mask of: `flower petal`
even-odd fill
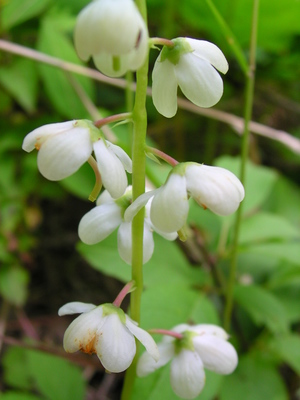
[[[223,81],[219,74],[216,70],[209,62],[204,59],[197,57],[194,53],[190,52],[181,56],[179,62],[175,68],[175,72],[178,82],[178,84],[185,96],[193,103],[200,107],[210,107],[216,104],[220,99],[223,93]]]
[[[175,73],[174,66],[171,62],[167,60],[161,61],[161,56],[159,56],[155,63],[152,75],[152,97],[154,105],[158,112],[164,116],[168,118],[172,117],[176,114],[177,110],[177,89],[178,85],[177,80]]]
[[[127,223],[128,222],[132,221],[134,217],[146,204],[150,198],[160,190],[160,189],[161,188],[146,192],[137,198],[126,210],[124,214],[124,219]]]
[[[127,264],[131,265],[132,257],[132,239],[131,235],[132,229],[132,222],[123,222],[120,226],[118,233],[118,250],[121,257]],[[143,264],[149,261],[153,253],[154,249],[154,242],[152,233],[146,224],[144,224],[143,245]]]
[[[125,323],[130,332],[142,343],[148,353],[156,362],[159,360],[160,356],[157,345],[151,335],[146,331],[137,326],[126,314],[126,323]]]
[[[122,222],[121,211],[120,207],[114,203],[106,203],[96,207],[83,216],[79,224],[78,231],[79,236],[82,241],[87,244],[91,245],[99,242],[103,240],[113,232],[120,224]]]
[[[120,147],[108,141],[105,142],[109,145],[108,146],[120,160],[122,163],[124,167],[124,169],[130,173],[132,172],[132,161],[131,159],[125,151]]]
[[[114,313],[109,315],[105,318],[105,322],[97,333],[99,339],[97,345],[97,354],[101,362],[107,371],[114,372],[121,372],[128,368],[132,362],[136,352],[136,346],[134,337],[132,334],[120,320],[117,314]]]
[[[113,198],[117,198],[121,197],[124,193],[127,186],[127,176],[125,172],[123,164],[110,148],[106,146],[103,140],[100,139],[96,142],[93,145],[94,150],[97,161],[97,163],[101,176],[104,187],[107,189]]]
[[[157,345],[158,350],[160,356],[157,362],[155,360],[148,352],[144,352],[139,359],[137,366],[137,376],[141,377],[145,376],[153,372],[161,367],[165,365],[171,360],[174,355],[174,347],[173,343],[169,343],[163,344],[162,343]]]
[[[185,38],[186,40],[194,50],[194,55],[203,59],[204,59],[214,66],[217,70],[221,71],[224,75],[228,70],[228,63],[222,51],[214,44],[210,42],[191,38]]]
[[[107,190],[104,190],[98,198],[96,202],[96,205],[99,206],[106,203],[110,203],[114,202],[114,200],[111,196]]]
[[[233,372],[237,365],[238,361],[238,357],[235,349],[230,343],[223,339],[219,337],[212,335],[208,335],[204,334],[204,335],[195,336],[193,339],[194,346],[196,351],[199,355],[202,360],[204,367],[220,374],[229,374]]]
[[[196,397],[202,390],[204,386],[205,382],[205,375],[202,362],[200,358],[197,353],[192,351],[183,349],[178,355],[176,355],[171,364],[171,385],[174,392],[179,396],[185,399],[192,399]]]
[[[171,233],[180,230],[184,225],[187,218],[189,207],[186,189],[186,180],[184,176],[173,173],[169,177],[167,181],[155,195],[152,201],[150,215],[151,221],[155,228],[167,233]]]
[[[245,193],[243,186],[237,177],[229,171],[223,168],[203,165],[191,164],[186,169],[185,175],[187,180],[187,190],[198,203],[208,208],[216,214],[225,216],[235,212],[243,198]]]
[[[65,121],[67,122],[60,123],[48,124],[40,127],[34,130],[25,136],[22,146],[22,149],[28,152],[30,152],[34,149],[36,144],[39,139],[44,138],[50,135],[55,135],[55,134],[70,130],[70,129],[74,128],[74,123],[77,121]]]
[[[104,322],[104,318],[102,317],[103,311],[101,305],[88,312],[83,313],[72,322],[67,329],[64,336],[63,345],[66,352],[72,353],[81,350],[84,352],[91,354],[96,352],[95,346],[98,340],[97,336],[97,332],[101,327]]]
[[[54,181],[63,179],[75,173],[88,159],[92,151],[92,147],[89,129],[81,127],[76,127],[76,128],[59,133],[54,135],[48,136],[42,144],[38,153],[38,167],[42,175],[48,179]]]
[[[225,330],[223,328],[216,325],[210,324],[197,324],[199,325],[192,326],[190,330],[191,330],[198,333],[200,335],[207,334],[219,337],[220,338],[226,340],[230,337],[229,336]]]
[[[79,313],[84,313],[90,311],[95,308],[96,308],[96,305],[88,303],[78,302],[70,302],[59,308],[58,313],[59,316],[68,315]]]

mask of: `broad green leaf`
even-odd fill
[[[292,242],[275,242],[263,244],[254,245],[244,248],[240,247],[240,252],[243,252],[245,254],[261,254],[280,261],[284,260],[291,263],[298,264],[300,257],[300,249],[299,240],[295,240]]]
[[[260,212],[249,217],[244,219],[242,223],[240,232],[239,241],[241,244],[252,242],[256,243],[268,241],[272,239],[291,239],[300,237],[300,233],[298,229],[294,226],[286,219],[280,216],[263,212]]]
[[[9,392],[1,393],[0,394],[0,399],[3,400],[42,400],[42,398],[40,397],[38,397],[32,394],[28,394],[23,392],[11,391],[7,391]]]
[[[269,168],[255,165],[250,162],[248,162],[246,166],[246,177],[245,198],[243,201],[243,209],[244,213],[248,213],[259,208],[266,202],[269,197],[277,178],[277,173],[273,170]],[[220,167],[226,168],[232,172],[238,177],[240,173],[240,159],[226,156],[224,156],[217,159],[215,164]]]
[[[175,242],[170,242],[155,234],[154,240],[155,244],[154,253],[150,261],[144,265],[144,279],[145,285],[149,287],[163,282],[176,283],[184,283],[188,285],[197,283],[200,284],[206,281],[207,275],[202,269],[191,267],[182,253],[177,246]],[[129,265],[122,261],[118,253],[116,231],[106,239],[98,244],[90,246],[82,243],[78,244],[77,248],[81,255],[96,269],[107,275],[118,279],[127,283],[131,278],[131,270]]]
[[[85,163],[78,171],[69,177],[59,182],[62,186],[71,193],[83,199],[87,200],[89,196],[93,189],[95,182],[95,176],[93,171],[89,164]],[[91,207],[93,204],[91,202]]]
[[[31,61],[24,59],[18,59],[16,62],[8,67],[0,67],[0,83],[11,95],[27,112],[31,113],[35,110],[37,95],[37,72],[35,64]]]
[[[296,373],[300,375],[300,336],[296,334],[289,334],[281,336],[275,337],[270,343],[270,349],[274,351],[281,359],[281,360],[289,365],[293,369],[294,369]]]
[[[287,286],[277,288],[272,291],[278,300],[279,299],[285,310],[285,316],[291,324],[294,323],[298,323],[300,319],[299,295],[299,286],[294,286],[289,285]]]
[[[292,264],[285,262],[279,264],[277,269],[275,269],[268,282],[268,288],[272,289],[277,288],[289,286],[298,287],[300,291],[300,259],[298,264]]]
[[[240,358],[237,368],[231,375],[225,377],[221,391],[220,400],[264,400],[268,399],[277,400],[288,400],[289,397],[283,381],[274,364],[266,359],[258,353],[253,352]]]
[[[250,316],[253,320],[253,322],[260,326],[265,325],[274,333],[279,333],[286,332],[288,328],[288,321],[286,316],[284,307],[276,296],[270,292],[258,286],[252,285],[247,286],[245,285],[236,285],[234,292],[234,299]]]
[[[4,30],[8,30],[14,26],[15,26],[42,13],[51,2],[53,0],[8,0],[3,3],[4,5],[2,11],[2,24]]]
[[[84,90],[89,97],[93,99],[93,89],[91,81],[87,78],[82,76],[77,76],[54,67],[40,64],[39,69],[45,86],[46,92],[57,111],[67,118],[76,119],[85,118],[89,116],[73,85],[80,87]],[[64,60],[79,64],[80,63],[73,46],[65,31],[65,26],[70,26],[70,16],[60,13],[60,15],[52,14],[43,19],[39,35],[38,48],[40,51]],[[71,22],[74,23],[73,18]]]
[[[195,290],[181,283],[170,283],[166,281],[162,281],[161,283],[146,289],[142,298],[142,309],[141,324],[145,329],[158,328],[171,329],[172,327],[181,323],[194,323],[196,324],[205,323],[220,324],[217,312],[210,300]],[[153,312],[153,310],[159,310],[159,312]]]
[[[0,292],[3,297],[9,302],[14,305],[21,306],[25,303],[27,296],[27,287],[29,280],[29,275],[27,271],[21,267],[17,266],[2,266],[0,270]]]
[[[28,351],[27,357],[28,359],[28,368],[32,377],[32,378],[38,389],[48,400],[64,400],[68,399],[77,400],[81,400],[84,398],[85,388],[85,384],[81,370],[67,361],[58,357],[37,351]]]
[[[16,347],[10,347],[6,352],[3,358],[4,376],[4,382],[11,387],[22,389],[31,389],[32,385],[31,378],[28,370],[25,366],[27,361],[26,356],[27,351],[24,349]]]

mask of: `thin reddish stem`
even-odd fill
[[[132,292],[135,288],[135,281],[131,280],[133,281],[131,281],[125,285],[116,298],[113,303],[114,306],[119,307],[124,299],[128,293]]]
[[[146,146],[146,151],[153,154],[161,159],[162,159],[172,166],[174,167],[175,166],[179,163],[178,161],[162,151],[152,147]]]
[[[180,340],[181,339],[183,339],[183,335],[180,333],[167,330],[163,329],[151,329],[147,331],[152,334],[161,334],[173,337]]]
[[[95,126],[99,128],[110,123],[115,122],[123,121],[127,119],[131,119],[132,114],[127,112],[128,113],[122,113],[113,115],[99,120],[95,122],[94,123]]]
[[[174,42],[172,40],[164,38],[154,37],[155,38],[151,38],[150,41],[152,45],[159,45],[171,47],[174,47]]]

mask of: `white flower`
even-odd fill
[[[175,47],[164,47],[155,63],[152,77],[153,81],[152,90],[152,96],[154,104],[159,113],[169,118],[173,117],[177,111],[177,87],[179,86],[183,94],[193,103],[200,107],[210,107],[216,104],[220,99],[223,93],[223,82],[219,74],[216,69],[225,74],[228,69],[228,64],[225,57],[219,48],[210,42],[188,38],[178,38],[173,40]]]
[[[86,214],[84,215],[79,224],[78,232],[81,240],[85,243],[90,245],[95,244],[103,240],[110,235],[113,231],[119,227],[118,232],[118,249],[120,256],[127,264],[131,264],[132,254],[132,238],[131,234],[132,222],[125,222],[123,218],[124,212],[131,202],[132,198],[132,189],[130,185],[125,192],[124,196],[117,200],[112,199],[108,192],[104,191],[97,200],[97,206]],[[146,214],[144,222],[143,247],[143,264],[149,261],[154,251],[153,226],[148,216],[150,203],[148,207],[148,214],[146,208]],[[155,231],[169,240],[174,240],[177,236],[176,232],[166,234],[157,230]]]
[[[203,388],[205,383],[205,375],[204,368],[206,368],[220,374],[229,374],[233,372],[237,365],[238,359],[236,351],[232,345],[227,341],[228,337],[227,333],[221,328],[215,325],[203,324],[192,326],[181,324],[171,330],[174,332],[183,334],[183,338],[179,339],[169,336],[164,336],[162,341],[158,346],[160,357],[159,361],[155,362],[147,353],[144,353],[139,360],[137,367],[137,373],[140,377],[145,376],[161,367],[165,365],[172,359],[171,363],[170,380],[173,391],[179,396],[185,399],[192,399],[199,395]]]
[[[71,302],[60,308],[58,313],[60,316],[68,314],[83,313],[73,321],[67,329],[64,336],[63,346],[66,352],[72,353],[80,350],[89,354],[96,353],[105,369],[110,372],[119,372],[123,371],[129,367],[135,355],[136,351],[135,337],[143,344],[149,354],[154,360],[158,360],[159,356],[157,345],[149,333],[138,327],[136,322],[134,321],[119,308],[111,304],[104,304],[99,306],[78,302]]]
[[[130,221],[139,210],[142,207],[146,204],[149,198],[153,197],[150,213],[150,218],[154,228],[166,233],[178,231],[185,225],[189,210],[188,197],[192,196],[199,204],[219,215],[225,216],[235,212],[244,197],[244,190],[243,186],[237,177],[232,173],[224,168],[202,165],[194,163],[182,163],[173,168],[167,179],[166,183],[158,189],[144,194],[137,199],[126,211],[124,217],[126,221]]]
[[[94,151],[103,184],[114,198],[120,197],[124,192],[127,186],[127,177],[125,169],[131,173],[132,165],[131,158],[119,147],[102,138],[99,130],[93,125],[91,121],[83,120],[75,120],[61,123],[49,124],[36,129],[28,134],[25,138],[22,147],[24,151],[31,152],[35,147],[38,151],[38,168],[42,175],[48,179],[54,181],[63,179],[75,173],[89,158],[93,150]]]
[[[86,61],[92,56],[95,64],[98,69],[105,74],[112,77],[118,77],[123,75],[129,70],[135,71],[143,65],[148,53],[148,33],[146,25],[135,4],[132,0],[95,0],[83,9],[78,17],[74,35],[75,47],[79,56],[82,60]]]

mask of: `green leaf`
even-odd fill
[[[286,335],[280,336],[273,339],[270,343],[270,349],[276,353],[280,358],[283,362],[287,363],[299,376],[300,374],[300,336],[296,334],[288,334]]]
[[[239,251],[245,254],[260,254],[265,255],[271,258],[279,260],[284,260],[291,263],[298,264],[300,257],[300,250],[299,241],[292,242],[278,242],[255,245],[252,245],[244,249],[240,248]]]
[[[37,351],[28,351],[27,358],[28,356],[28,366],[31,376],[40,392],[50,400],[64,400],[68,399],[77,400],[81,400],[84,398],[85,388],[85,383],[80,369],[69,362],[65,360],[52,355],[47,354]]]
[[[249,217],[243,220],[241,227],[239,239],[239,243],[259,242],[268,241],[274,239],[288,239],[299,238],[300,234],[299,230],[295,227],[287,220],[280,216],[263,212],[260,212]]]
[[[264,400],[268,399],[277,400],[288,400],[289,397],[283,381],[274,364],[266,359],[265,360],[262,354],[252,352],[252,353],[240,358],[237,369],[230,375],[225,378],[221,391],[220,400]]]
[[[6,352],[3,358],[4,376],[4,382],[8,385],[15,388],[22,389],[31,389],[32,385],[31,378],[28,369],[24,367],[26,365],[27,359],[26,357],[27,351],[24,349],[16,347],[10,347]]]
[[[293,286],[300,287],[300,264],[294,265],[296,264],[290,264],[286,262],[281,262],[278,267],[273,273],[270,277],[269,281],[268,282],[268,288],[272,289],[287,286]]]
[[[260,326],[263,325],[267,326],[272,332],[277,333],[287,332],[288,328],[288,321],[286,316],[285,309],[278,298],[273,294],[258,286],[252,285],[247,286],[237,285],[234,291],[234,299],[250,316],[256,324]]]
[[[95,175],[88,163],[85,163],[78,171],[69,177],[60,181],[60,185],[64,187],[68,191],[74,195],[86,200],[88,199],[89,195],[92,191],[95,183]]]
[[[27,112],[32,113],[35,109],[37,97],[37,71],[33,62],[25,59],[19,59],[8,67],[0,67],[0,83],[12,96]]]
[[[19,306],[23,305],[25,303],[27,296],[27,287],[29,280],[29,275],[26,270],[19,266],[2,266],[0,270],[0,291],[2,295],[6,300],[12,304]]]
[[[9,391],[5,393],[4,394],[0,393],[0,399],[3,400],[41,400],[41,397],[38,397],[34,395],[25,393],[23,392],[11,391]]]
[[[39,69],[45,86],[46,92],[57,111],[66,117],[74,119],[87,118],[89,115],[77,94],[74,85],[79,87],[93,100],[93,87],[90,79],[84,77],[71,74],[54,67],[40,64]],[[39,36],[38,49],[42,52],[70,62],[80,64],[74,48],[65,31],[67,27],[75,22],[70,16],[60,13],[59,15],[55,14],[51,14],[42,20]]]
[[[2,11],[2,25],[4,30],[8,30],[13,27],[34,17],[42,13],[46,7],[50,4],[51,0],[21,0],[23,1],[15,0],[9,0],[4,2],[4,5]]]

